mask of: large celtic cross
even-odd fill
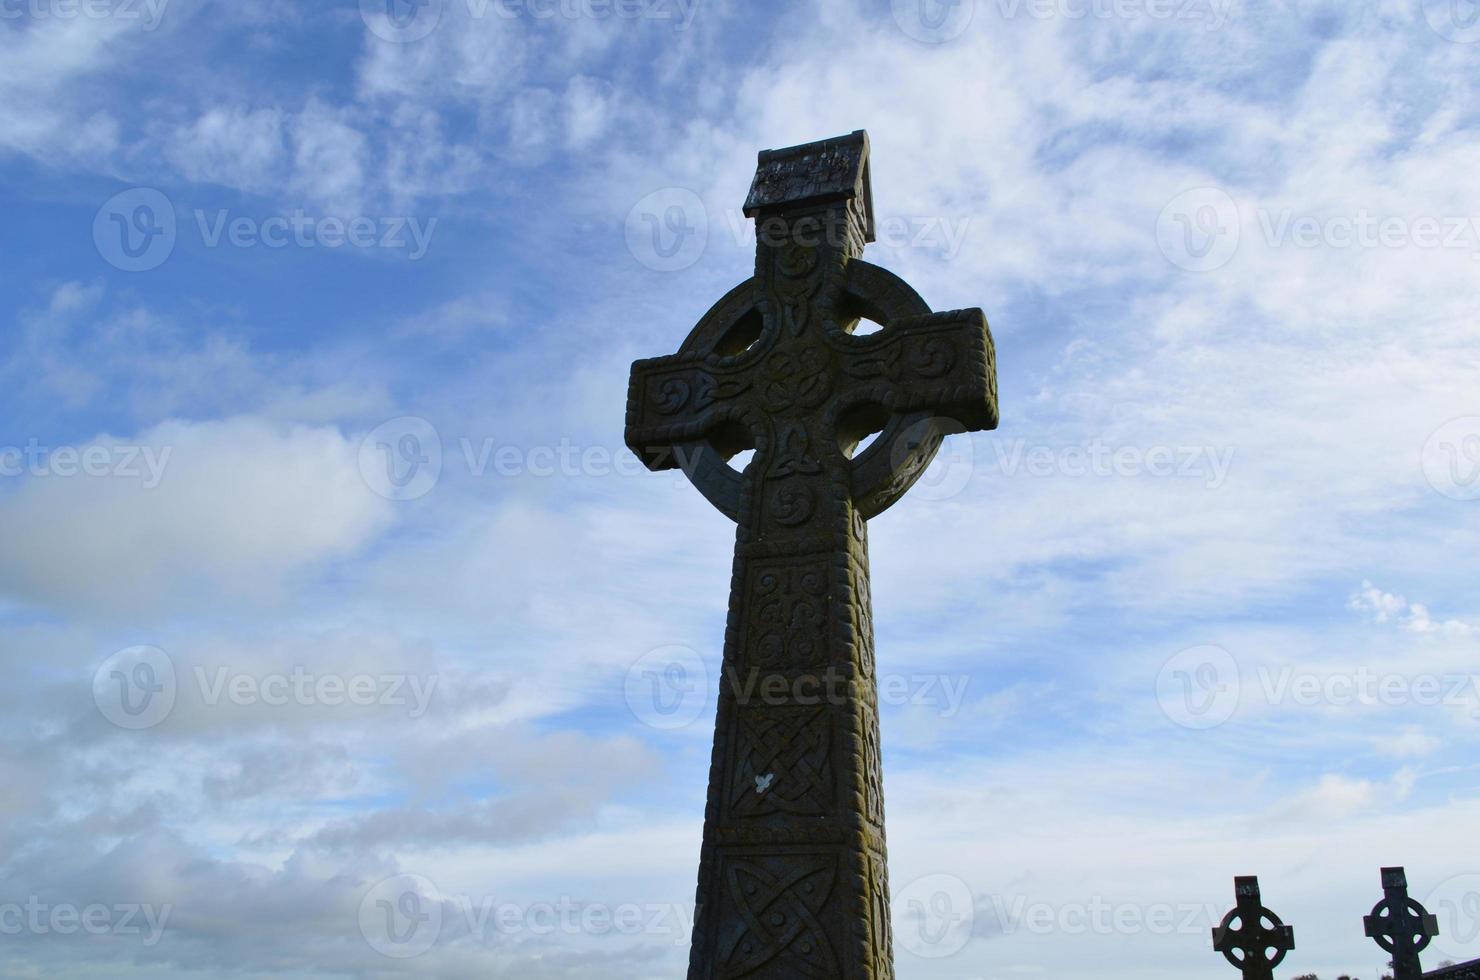
[[[874,657],[865,522],[900,499],[932,460],[946,431],[994,429],[998,419],[993,345],[981,310],[936,313],[900,278],[858,258],[874,234],[866,135],[861,133],[763,154],[744,212],[757,220],[756,275],[724,296],[698,323],[676,354],[634,363],[627,412],[626,442],[653,470],[681,467],[700,491],[738,526],[689,970],[691,980],[833,978],[877,980],[893,976]],[[756,450],[742,473],[727,462],[744,449]],[[875,334],[854,334],[862,319],[882,325]],[[876,431],[879,438],[855,457],[858,443]]]

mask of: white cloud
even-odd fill
[[[78,94],[82,82],[116,62],[123,55],[120,46],[129,27],[116,19],[80,18],[47,18],[17,28],[9,19],[1,30],[0,85],[8,94],[0,104],[0,151],[18,152],[53,161],[79,159],[94,163],[117,147],[119,136],[117,119],[107,110],[85,108]]]
[[[1393,624],[1407,631],[1417,633],[1440,633],[1452,636],[1468,636],[1473,630],[1468,623],[1455,619],[1435,621],[1425,605],[1408,601],[1405,597],[1382,591],[1369,581],[1364,581],[1360,590],[1354,593],[1348,601],[1348,608],[1360,612],[1370,613],[1374,622],[1378,624]]]
[[[371,492],[359,475],[356,444],[333,428],[279,428],[247,416],[216,422],[165,422],[127,440],[103,435],[76,449],[84,458],[93,447],[110,461],[108,476],[59,475],[55,452],[44,476],[27,476],[0,501],[4,524],[12,530],[0,564],[0,588],[38,604],[84,613],[139,608],[180,610],[208,598],[226,595],[258,600],[278,597],[290,574],[354,553],[391,521],[388,503]]]
[[[189,180],[215,183],[256,192],[276,188],[285,159],[284,114],[279,109],[267,108],[254,110],[231,106],[212,107],[192,123],[176,129],[168,153],[181,175]]]
[[[311,201],[342,209],[340,215],[356,215],[366,192],[367,138],[360,130],[344,121],[344,114],[315,100],[293,119],[290,130],[293,153],[294,171],[291,182],[294,189],[308,195]]]

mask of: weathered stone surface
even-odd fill
[[[633,367],[627,411],[627,444],[654,470],[681,466],[700,491],[738,526],[689,973],[691,980],[833,978],[879,980],[893,976],[866,522],[902,497],[933,458],[946,431],[994,429],[998,418],[993,344],[981,310],[936,313],[900,278],[859,258],[873,229],[866,134],[762,153],[746,211],[757,220],[756,272],[706,313],[675,355],[639,361]],[[757,452],[742,474],[725,461],[747,447]],[[860,316],[884,327],[868,337],[851,334]],[[882,427],[880,437],[855,460],[851,452],[860,439]]]

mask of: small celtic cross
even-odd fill
[[[1383,898],[1363,920],[1366,936],[1374,939],[1381,948],[1392,955],[1394,980],[1420,980],[1423,972],[1419,955],[1439,933],[1437,917],[1429,912],[1417,901],[1409,897],[1405,869],[1401,867],[1382,868]]]
[[[1222,953],[1230,963],[1241,970],[1244,980],[1273,980],[1273,971],[1295,947],[1293,928],[1284,924],[1273,912],[1263,906],[1257,876],[1242,876],[1235,879],[1236,907],[1227,913],[1220,924],[1213,929],[1213,943],[1215,951]]]

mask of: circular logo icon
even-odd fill
[[[364,437],[359,447],[358,462],[362,479],[374,492],[387,499],[399,501],[416,500],[429,494],[440,480],[443,462],[442,444],[437,430],[425,419],[408,416],[391,420],[377,427]]]
[[[691,648],[674,645],[654,649],[635,662],[627,672],[624,692],[627,703],[634,716],[645,725],[659,730],[669,730],[687,727],[701,716],[708,702],[709,690],[708,671],[702,658]]]
[[[177,692],[177,678],[173,661],[163,650],[150,646],[134,646],[111,655],[95,672],[93,679],[93,695],[96,706],[106,719],[118,727],[131,730],[141,730],[154,727],[166,719],[174,708]]]
[[[959,422],[945,417],[921,421],[906,429],[891,447],[891,468],[897,471],[923,442],[944,437],[936,454],[912,488],[910,497],[939,502],[952,499],[961,493],[971,481],[975,468],[975,450],[974,439]]]
[[[1452,876],[1442,882],[1422,899],[1422,903],[1438,920],[1439,934],[1424,957],[1434,963],[1444,960],[1466,962],[1480,958],[1480,873],[1464,873]]]
[[[892,12],[896,23],[903,32],[912,39],[923,43],[938,44],[952,40],[962,34],[971,23],[975,10],[975,0],[892,0]]]
[[[161,192],[152,188],[141,187],[122,192],[112,197],[99,208],[93,224],[93,236],[95,247],[102,258],[117,269],[127,272],[145,272],[159,267],[169,258],[175,248],[177,237],[177,217],[172,202]]]
[[[1177,267],[1194,272],[1208,272],[1221,268],[1233,258],[1239,246],[1241,235],[1241,225],[1237,206],[1232,197],[1220,188],[1205,187],[1186,191],[1171,200],[1162,210],[1157,220],[1156,231],[1158,244],[1165,258]]]
[[[376,36],[388,42],[402,44],[415,42],[428,37],[439,25],[444,14],[445,0],[360,0],[361,16],[368,29]]]
[[[430,950],[440,936],[443,915],[441,898],[435,884],[420,875],[402,874],[387,878],[374,885],[364,896],[359,906],[359,925],[362,936],[377,953],[393,959],[407,959],[419,956]]]
[[[896,945],[915,955],[927,959],[938,959],[954,955],[964,948],[971,937],[975,913],[973,897],[970,889],[964,881],[949,874],[936,874],[919,878],[894,894],[892,901],[892,915]]]
[[[1171,721],[1186,728],[1200,730],[1216,727],[1231,719],[1239,706],[1241,693],[1241,677],[1236,659],[1225,649],[1215,645],[1201,645],[1182,650],[1167,660],[1158,674],[1156,685],[1157,698],[1163,712]]]
[[[709,231],[707,210],[697,194],[685,188],[668,187],[651,193],[638,202],[628,213],[625,224],[626,243],[631,254],[645,267],[660,272],[674,272],[689,268],[702,256],[707,245]]]
[[[1480,498],[1480,415],[1454,419],[1446,423],[1430,435],[1422,450],[1422,466],[1425,477],[1434,490],[1451,499],[1468,501]]]
[[[1424,0],[1425,17],[1431,29],[1441,37],[1452,42],[1466,44],[1480,43],[1480,0]]]

